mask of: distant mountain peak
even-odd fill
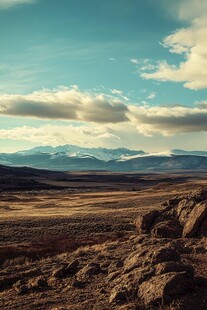
[[[46,146],[41,146],[28,150],[11,154],[4,153],[0,154],[0,164],[11,166],[25,166],[35,168],[65,171],[83,170],[126,171],[165,171],[188,170],[202,171],[207,170],[207,151],[187,151],[175,149],[169,152],[160,152],[146,153],[143,151],[135,150],[131,150],[124,148],[111,149],[103,148],[88,148],[71,145],[56,146],[58,147]]]

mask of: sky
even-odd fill
[[[86,0],[0,0],[0,152],[13,152],[41,145],[56,145],[73,144],[85,147],[96,147],[141,149],[147,151],[166,151],[177,148],[188,150],[207,150],[207,0],[202,0]]]

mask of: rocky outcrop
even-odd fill
[[[110,301],[112,303],[123,303],[131,298],[139,298],[148,307],[164,303],[169,303],[175,298],[189,291],[193,284],[194,271],[193,267],[182,262],[180,255],[169,239],[149,238],[146,234],[145,237],[135,240],[142,243],[136,246],[136,250],[129,255],[126,259],[121,273],[114,278],[110,284],[113,288],[111,292]]]
[[[192,279],[187,272],[171,272],[167,273],[153,277],[148,281],[146,281],[140,285],[139,290],[139,296],[144,302],[146,306],[154,305],[158,305],[170,303],[175,298],[186,293],[192,285]]]
[[[153,223],[159,214],[160,213],[156,210],[153,210],[148,213],[141,215],[137,218],[136,223],[136,225],[138,232],[142,234],[149,233],[149,232],[151,228]]]
[[[160,238],[169,238],[192,237],[207,236],[207,228],[206,224],[207,220],[207,188],[203,188],[193,192],[186,196],[181,198],[177,198],[167,201],[164,205],[164,209],[160,211],[153,210],[146,214],[139,216],[136,222],[136,226],[139,233],[150,233],[153,237]]]
[[[195,205],[193,209],[190,213],[184,226],[183,231],[183,237],[191,237],[196,235],[199,229],[202,224],[203,220],[207,217],[207,200],[206,202],[200,203]]]
[[[133,244],[134,251],[126,258],[121,273],[108,277],[112,289],[109,301],[112,303],[123,304],[132,298],[136,298],[140,299],[147,309],[152,309],[163,304],[168,304],[183,295],[190,292],[194,284],[194,267],[182,261],[182,254],[188,253],[192,249],[186,245],[187,238],[203,236],[207,236],[207,189],[202,189],[191,193],[183,197],[177,197],[166,202],[163,209],[158,211],[154,210],[138,217],[135,223],[139,236],[130,239]]]

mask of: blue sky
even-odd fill
[[[39,145],[77,144],[83,146],[126,147],[151,151],[159,151],[174,148],[197,149],[207,149],[206,137],[207,125],[207,76],[204,69],[207,64],[207,48],[205,42],[207,31],[206,13],[207,5],[205,0],[140,0],[116,0],[110,1],[86,0],[0,0],[0,39],[1,43],[0,56],[0,151],[14,151]]]

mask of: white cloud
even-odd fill
[[[142,71],[148,71],[149,70],[150,71],[155,69],[157,67],[154,65],[149,63],[145,65],[144,65],[139,69]]]
[[[130,59],[130,62],[134,64],[140,64],[140,60],[135,58],[131,58],[133,59]]]
[[[111,89],[111,92],[112,94],[117,96],[120,97],[120,98],[126,100],[124,101],[129,101],[129,98],[126,96],[124,94],[122,90],[115,89]]]
[[[0,114],[5,115],[16,116],[31,117],[43,119],[53,119],[72,120],[101,123],[122,122],[127,120],[126,114],[127,110],[127,106],[118,99],[102,94],[92,94],[85,92],[81,92],[76,86],[71,89],[64,87],[53,90],[44,89],[41,91],[37,91],[27,95],[20,95],[0,94]]]
[[[207,108],[202,106],[203,107],[195,107],[193,108],[180,106],[168,107],[152,107],[144,106],[138,107],[134,106],[130,106],[128,116],[139,132],[147,136],[153,135],[157,133],[161,134],[165,136],[172,136],[180,133],[197,132],[207,131]]]
[[[156,96],[156,92],[151,92],[147,97],[147,99],[151,100],[155,98]]]
[[[118,97],[101,94],[93,94],[86,92],[81,92],[77,86],[71,89],[63,87],[52,90],[45,89],[26,95],[16,95],[0,94],[0,115],[29,117],[51,120],[64,120],[64,126],[66,121],[78,121],[79,127],[70,125],[67,127],[62,126],[56,127],[52,125],[44,128],[48,134],[44,136],[47,142],[51,137],[51,128],[53,139],[59,139],[66,142],[69,136],[73,139],[81,140],[81,136],[108,140],[118,140],[129,127],[134,129],[146,136],[158,134],[167,135],[176,135],[180,133],[207,131],[207,108],[206,101],[198,102],[194,107],[174,106],[157,106],[151,107],[145,101],[140,105],[125,104]],[[32,129],[28,127],[22,127],[10,131],[4,130],[0,130],[0,139],[11,136],[18,140],[18,136],[26,138],[23,139],[37,139],[41,140],[43,134],[41,129]],[[156,97],[156,92],[152,92],[148,95],[148,99],[152,99]],[[121,90],[112,90],[115,94],[123,96]],[[70,134],[64,132],[69,130]]]
[[[163,42],[163,47],[168,48],[171,53],[181,54],[184,56],[184,60],[177,65],[173,65],[169,64],[165,61],[161,61],[157,63],[157,69],[153,72],[145,72],[141,74],[141,77],[148,79],[152,79],[162,81],[168,81],[184,83],[184,87],[194,90],[203,89],[207,89],[207,72],[205,69],[207,66],[207,40],[206,42],[207,34],[207,3],[206,0],[203,8],[205,15],[192,21],[191,25],[188,27],[176,30],[175,32],[165,38]],[[188,1],[183,1],[180,7],[182,14],[180,13],[183,17],[188,7]],[[198,1],[189,1],[189,7],[197,7],[198,3],[204,3],[204,1]],[[142,70],[144,69],[149,70],[143,66]]]
[[[6,9],[11,7],[14,6],[22,4],[29,4],[34,2],[36,0],[0,0],[0,9]]]
[[[204,15],[206,15],[207,9],[207,1],[205,0],[181,0],[183,1],[179,1],[178,10],[178,15],[180,19],[185,20],[192,20],[198,17],[200,17]]]
[[[29,126],[18,127],[11,129],[3,130],[2,128],[0,131],[0,139],[8,139],[16,141],[24,141],[41,145],[50,145],[71,144],[77,144],[81,146],[86,146],[90,145],[91,147],[100,146],[108,146],[110,147],[117,143],[120,139],[117,133],[114,129],[107,126],[101,125],[94,126],[90,124],[78,126],[78,127],[70,124],[68,125],[55,125],[49,124],[37,128]]]

